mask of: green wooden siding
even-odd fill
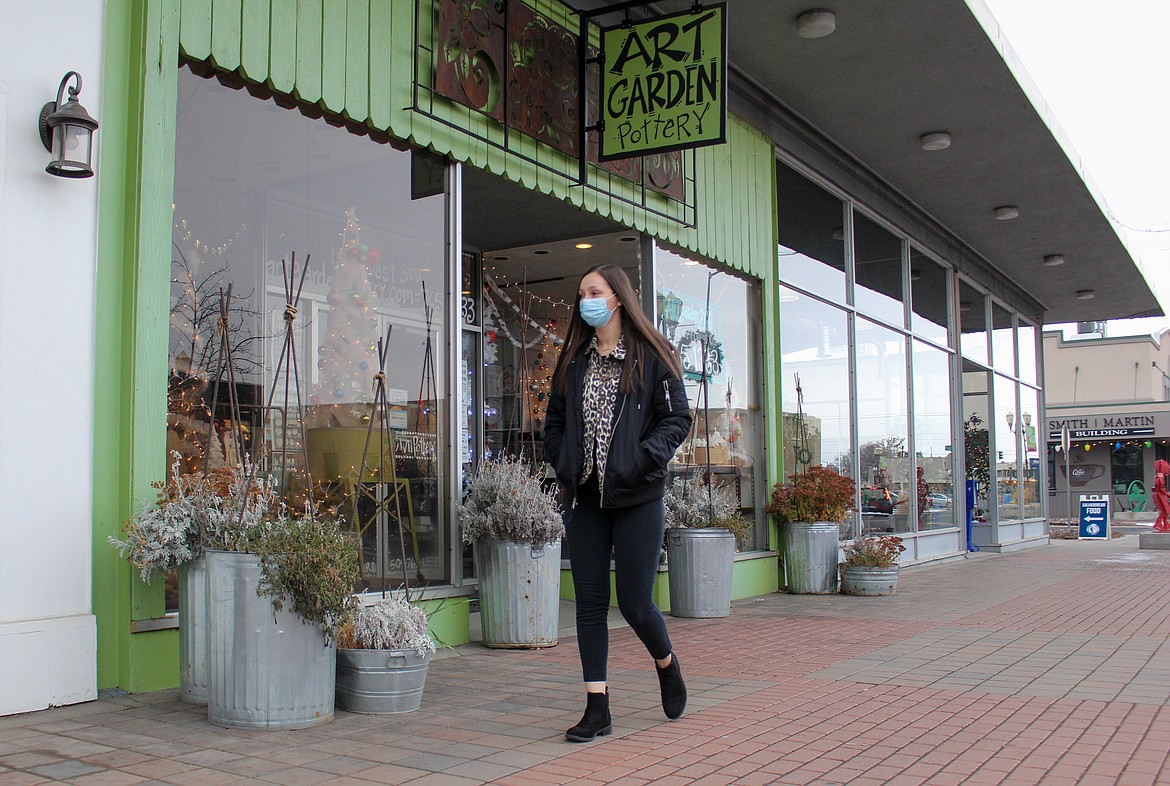
[[[220,70],[237,71],[241,77],[380,132],[412,142],[614,220],[768,281],[772,280],[774,247],[772,143],[760,132],[735,116],[728,119],[728,144],[700,149],[695,156],[697,227],[689,228],[626,201],[638,197],[635,185],[597,169],[590,174],[600,191],[572,186],[577,163],[545,145],[511,136],[520,151],[557,169],[553,173],[413,110],[415,0],[179,0],[179,46],[185,57],[209,61]],[[423,102],[433,114],[456,123],[498,143],[504,142],[501,126],[466,109],[424,95]],[[562,3],[539,0],[540,11],[574,30],[577,22]],[[683,218],[677,204],[652,194],[654,208]],[[430,26],[430,17],[423,13],[421,23]]]

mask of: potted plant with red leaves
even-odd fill
[[[767,510],[782,526],[784,537],[784,565],[789,593],[800,594],[828,594],[836,592],[838,544],[840,539],[840,526],[855,503],[856,494],[854,481],[830,468],[817,465],[791,475],[788,483],[775,485]]]
[[[906,550],[900,537],[887,535],[858,538],[847,544],[844,549],[844,558],[840,565],[841,589],[842,594],[869,596],[896,595],[899,555]]]

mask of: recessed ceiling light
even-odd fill
[[[534,250],[532,253],[536,255],[546,255],[550,253],[548,250],[542,249],[537,249],[539,250]]]
[[[951,138],[950,133],[943,131],[924,133],[920,138],[921,148],[926,151],[936,151],[948,148],[951,144]]]
[[[1076,294],[1077,299],[1082,300],[1092,300],[1095,296],[1095,290],[1091,289],[1084,289],[1082,290],[1078,290]]]
[[[575,248],[582,250],[590,249],[594,246],[591,243],[584,242],[575,244]]]
[[[836,241],[841,241],[845,239],[844,227],[835,227],[832,231],[831,235],[832,239]]]
[[[510,257],[505,255],[492,256],[493,261],[506,261],[510,259]]]
[[[803,38],[812,39],[822,38],[829,35],[835,31],[836,23],[834,11],[822,9],[812,9],[804,12],[797,16],[796,23],[798,35]]]
[[[1053,267],[1061,265],[1065,263],[1065,257],[1061,254],[1051,254],[1043,256],[1043,264],[1049,267]]]
[[[622,236],[620,239],[621,242],[632,242],[638,239],[636,236]]]
[[[993,215],[996,220],[1009,220],[1017,218],[1019,215],[1019,210],[1018,206],[1010,205],[1005,205],[994,208]]]

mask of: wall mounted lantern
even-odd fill
[[[40,113],[39,129],[42,142],[53,157],[45,169],[49,174],[67,178],[87,178],[93,176],[92,161],[92,133],[100,126],[77,100],[82,88],[82,79],[76,71],[69,71],[60,83],[56,101],[45,104]],[[64,102],[64,95],[68,84],[68,100]],[[71,78],[76,80],[76,86],[69,85]]]

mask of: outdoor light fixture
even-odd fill
[[[1061,254],[1051,254],[1043,256],[1043,263],[1045,266],[1052,267],[1058,266],[1064,264],[1066,258]]]
[[[1019,210],[1018,206],[1010,205],[1005,205],[994,208],[993,215],[996,220],[1009,220],[1017,218],[1019,215]]]
[[[951,144],[951,137],[949,133],[944,131],[925,133],[920,138],[921,148],[925,151],[936,151],[948,148]]]
[[[1095,296],[1095,290],[1091,289],[1083,289],[1076,292],[1077,299],[1082,300],[1092,300]]]
[[[835,13],[829,10],[819,9],[802,12],[796,19],[798,36],[809,39],[815,39],[827,36],[834,32],[836,26]]]
[[[1010,432],[1014,433],[1015,414],[1010,410],[1005,413],[1005,417],[1009,431]]]
[[[56,101],[45,104],[41,111],[39,119],[39,129],[42,142],[54,157],[46,167],[48,173],[59,177],[72,178],[87,178],[93,176],[92,161],[92,134],[100,126],[79,102],[78,97],[82,88],[82,79],[76,71],[69,71],[60,83]],[[68,101],[64,100],[65,90],[71,79],[76,79],[76,85],[68,87]]]

